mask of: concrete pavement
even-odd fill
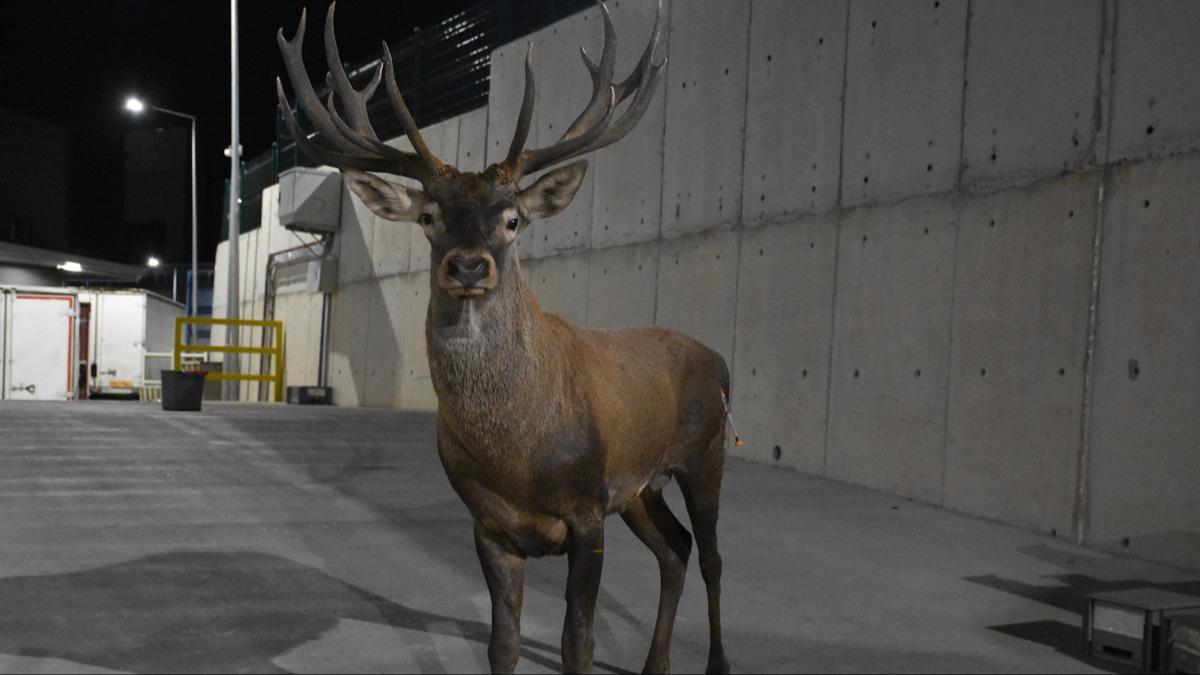
[[[4,403],[0,409],[0,672],[453,672],[485,670],[489,603],[473,549],[469,517],[443,476],[435,451],[433,415],[374,410],[207,403],[203,413],[164,413],[156,405],[127,402]],[[804,475],[733,460],[726,475],[720,536],[725,563],[724,612],[727,650],[735,670],[762,672],[1095,672],[1103,663],[1080,659],[1077,651],[1081,593],[1149,584],[1200,596],[1198,575],[1080,549],[1064,541]],[[618,519],[610,519],[596,631],[597,672],[637,671],[644,660],[657,602],[657,565]],[[557,671],[566,559],[533,560],[527,575],[521,672]],[[676,672],[702,670],[708,647],[703,585],[693,559],[671,652]],[[669,487],[670,502],[684,520],[677,489]]]

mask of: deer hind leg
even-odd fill
[[[688,561],[692,546],[692,537],[686,529],[675,517],[664,500],[660,491],[645,492],[639,499],[632,501],[621,513],[622,518],[638,538],[653,552],[660,566],[661,587],[657,618],[648,656],[643,667],[643,673],[669,673],[670,642],[677,609],[684,584]]]
[[[701,571],[707,589],[710,632],[710,649],[706,673],[729,673],[730,666],[724,652],[721,634],[720,605],[720,585],[722,570],[722,560],[717,547],[717,526],[720,490],[724,464],[724,428],[722,424],[720,433],[716,435],[707,447],[706,452],[694,458],[686,474],[678,477],[695,535]]]

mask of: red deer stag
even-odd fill
[[[531,51],[526,56],[524,98],[507,158],[480,173],[462,172],[438,159],[427,147],[398,89],[386,43],[381,65],[364,89],[354,89],[341,64],[333,29],[334,5],[329,6],[324,35],[331,95],[323,107],[302,65],[303,13],[294,39],[277,38],[299,106],[317,130],[312,139],[298,127],[280,81],[276,81],[284,117],[297,144],[312,159],[341,169],[351,190],[381,219],[419,223],[432,246],[431,294],[425,326],[429,362],[438,402],[438,452],[450,482],[473,516],[475,544],[492,601],[492,624],[488,655],[494,672],[512,672],[518,659],[525,558],[567,553],[569,564],[561,658],[567,672],[590,672],[593,654],[592,626],[602,567],[604,516],[616,512],[658,559],[662,578],[658,614],[645,671],[669,670],[669,643],[692,544],[691,535],[669,510],[661,491],[672,476],[679,482],[696,536],[702,575],[707,586],[710,629],[709,672],[728,671],[721,638],[719,603],[721,560],[717,547],[718,500],[723,470],[728,370],[721,356],[688,337],[660,328],[614,331],[581,330],[542,310],[522,275],[515,243],[532,219],[550,217],[568,206],[583,178],[587,163],[581,160],[546,173],[525,189],[518,185],[524,176],[618,141],[634,127],[650,103],[666,59],[659,62],[661,1],[652,36],[631,76],[614,84],[616,34],[603,2],[604,46],[598,65],[582,54],[593,84],[593,97],[558,141],[540,149],[525,149],[535,98]],[[405,152],[382,143],[368,119],[366,103],[382,81],[415,152]],[[389,173],[419,180],[421,190],[382,180],[366,171]]]

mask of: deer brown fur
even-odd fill
[[[387,89],[417,153],[404,153],[379,143],[365,116],[365,102],[379,83],[380,73],[361,92],[352,88],[337,60],[330,8],[325,31],[332,83],[350,124],[342,120],[331,99],[327,110],[310,105],[316,99],[298,58],[304,19],[294,41],[279,40],[298,99],[318,129],[322,146],[299,131],[279,87],[286,118],[299,145],[315,158],[341,168],[351,189],[377,214],[389,220],[419,222],[432,245],[431,296],[425,326],[431,373],[438,400],[438,450],[448,478],[474,518],[476,546],[492,601],[492,633],[488,653],[493,672],[512,672],[518,658],[525,559],[566,553],[569,563],[562,655],[566,672],[588,672],[592,665],[592,625],[604,556],[604,517],[617,512],[658,559],[662,579],[658,616],[644,670],[668,672],[671,633],[692,546],[692,537],[668,508],[661,491],[672,477],[679,483],[696,536],[702,574],[708,590],[710,637],[709,672],[728,671],[721,639],[719,602],[721,567],[716,530],[724,455],[728,371],[722,357],[689,337],[660,328],[605,331],[581,330],[542,309],[521,274],[516,235],[533,219],[548,217],[568,206],[587,167],[582,161],[553,170],[522,190],[522,176],[616,141],[631,129],[644,110],[663,64],[653,62],[660,35],[658,26],[633,76],[616,86],[611,82],[616,37],[603,4],[605,49],[598,66],[583,56],[595,83],[593,100],[558,143],[533,152],[523,148],[532,110],[533,79],[527,58],[525,99],[508,158],[480,173],[461,172],[440,162],[426,149],[394,83],[389,54],[380,70],[387,73]],[[388,182],[362,170],[388,171],[421,180],[422,191]],[[613,122],[615,107],[632,96],[624,115]]]

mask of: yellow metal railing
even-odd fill
[[[273,373],[268,374],[210,373],[207,378],[218,381],[250,381],[274,383],[274,400],[280,403],[283,399],[284,367],[284,344],[283,325],[281,321],[276,321],[190,317],[176,317],[174,343],[173,368],[178,371],[181,367],[183,353],[211,352],[266,355],[271,357]],[[196,345],[183,344],[183,326],[188,325],[213,325],[271,329],[272,347]]]

